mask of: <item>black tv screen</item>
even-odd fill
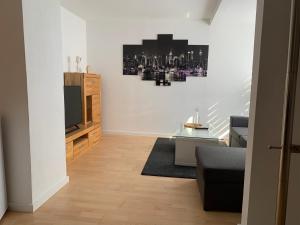
[[[74,126],[82,122],[82,106],[81,91],[81,87],[79,86],[65,86],[64,89],[65,112],[65,127],[66,129]]]

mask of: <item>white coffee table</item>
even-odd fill
[[[208,129],[202,129],[184,128],[180,128],[173,137],[174,139],[175,137],[175,165],[188,166],[196,166],[195,150],[196,146],[200,144],[213,145],[224,145],[224,143],[214,134]]]

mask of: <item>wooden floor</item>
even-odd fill
[[[240,214],[233,213],[203,212],[195,179],[183,179],[142,176],[140,174],[155,141],[155,138],[126,136],[106,136],[100,144],[67,167],[71,182],[33,214],[25,214],[8,212],[0,224],[5,225],[82,225],[237,225],[240,221]]]

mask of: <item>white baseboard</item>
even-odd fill
[[[33,205],[31,204],[24,204],[20,203],[8,202],[8,210],[16,212],[22,212],[29,213],[33,212]]]
[[[111,130],[104,130],[103,133],[109,135],[121,135],[134,136],[138,136],[155,137],[164,137],[168,138],[173,136],[175,134],[167,133],[161,133],[147,132],[129,131]]]
[[[12,211],[20,212],[24,212],[31,213],[35,211],[41,206],[56,193],[64,186],[69,182],[69,177],[67,176],[65,177],[52,186],[41,195],[31,204],[32,203],[26,204],[9,202],[8,205],[8,209]]]
[[[0,213],[0,222],[1,220],[4,215],[6,211],[6,210]]]
[[[66,176],[51,187],[41,195],[33,202],[33,212],[35,211],[41,206],[56,193],[64,186],[68,183],[69,183],[69,178],[70,177]]]

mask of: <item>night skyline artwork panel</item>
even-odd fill
[[[173,40],[173,34],[159,34],[157,40],[143,40],[143,45],[123,45],[123,75],[137,75],[141,76],[142,80],[149,80],[156,81],[157,86],[162,84],[169,86],[171,81],[186,81],[186,77],[207,77],[208,57],[209,45],[189,45],[187,40]]]

